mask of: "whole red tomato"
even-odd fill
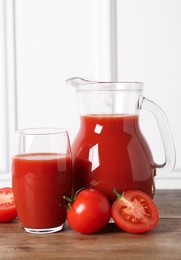
[[[114,221],[117,225],[118,226],[125,231],[132,233],[143,233],[151,230],[157,226],[159,218],[159,215],[157,207],[153,200],[145,193],[141,191],[135,190],[131,190],[126,192],[122,195],[118,194],[116,190],[114,190],[118,198],[113,204],[112,207],[112,217]]]
[[[68,208],[67,217],[68,222],[71,228],[80,233],[86,234],[90,234],[95,233],[99,231],[105,227],[109,221],[111,214],[111,208],[110,204],[108,200],[103,193],[94,189],[82,189],[78,194],[75,199]]]

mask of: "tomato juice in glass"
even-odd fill
[[[106,194],[112,203],[115,199],[115,194],[112,192],[115,187],[119,193],[132,189],[136,190],[136,189],[144,191],[151,197],[153,197],[155,187],[153,178],[155,174],[155,168],[151,152],[140,130],[138,120],[138,115],[86,115],[81,117],[80,129],[72,147],[73,161],[73,180],[74,192],[82,187],[91,187],[99,190]]]
[[[21,129],[16,132],[15,139],[16,143],[14,155],[12,158],[12,185],[17,212],[21,225],[26,232],[37,234],[43,234],[56,232],[63,229],[66,218],[66,208],[67,204],[63,197],[64,196],[71,197],[72,187],[72,161],[70,145],[68,133],[65,129],[57,128],[31,128],[29,129]]]
[[[13,158],[12,167],[13,193],[14,191],[15,201],[20,221],[24,227],[34,229],[43,229],[57,227],[64,224],[66,217],[66,204],[62,197],[63,195],[70,196],[71,186],[72,182],[71,177],[71,161],[70,156],[66,156],[59,154],[50,153],[44,154],[38,154],[34,154],[18,155]]]

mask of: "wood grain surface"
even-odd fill
[[[90,235],[84,235],[77,233],[69,228],[67,223],[64,230],[57,233],[44,235],[33,235],[25,232],[20,226],[18,220],[8,223],[0,223],[0,259],[45,259],[43,260],[52,259],[121,259],[135,259],[155,259],[168,260],[181,259],[181,190],[161,190],[156,192],[155,201],[159,209],[160,215],[159,225],[152,231],[145,234],[139,235],[130,234],[122,231],[112,223],[107,226],[103,231],[98,234]]]

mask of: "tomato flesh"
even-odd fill
[[[10,221],[15,218],[17,217],[17,213],[14,201],[14,197],[13,195],[12,188],[8,187],[4,187],[6,188],[0,188],[0,222],[6,222]]]
[[[114,221],[119,227],[125,231],[132,233],[143,233],[151,230],[156,227],[158,223],[159,215],[157,207],[154,202],[148,195],[141,191],[134,190],[134,191],[130,190],[132,191],[128,191],[122,196],[121,196],[113,203],[112,208],[112,216]]]

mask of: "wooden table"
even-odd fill
[[[113,224],[109,224],[102,233],[91,235],[83,235],[75,232],[66,225],[65,230],[57,233],[44,235],[33,235],[25,232],[19,225],[18,221],[0,224],[0,259],[25,259],[23,260],[29,259],[33,260],[42,259],[46,260],[49,259],[112,259],[110,260],[119,259],[119,260],[126,259],[147,259],[172,260],[177,259],[181,260],[181,190],[161,190],[156,192],[155,200],[160,212],[160,219],[157,228],[150,232],[145,234],[139,235],[130,234],[122,231]]]

